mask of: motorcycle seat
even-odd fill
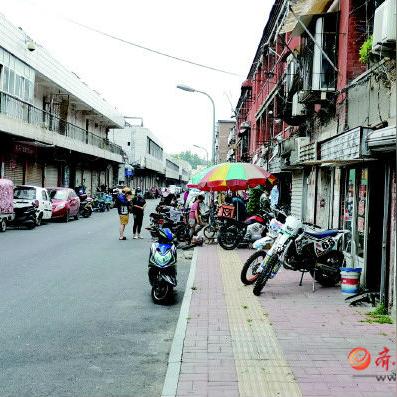
[[[325,230],[317,232],[305,231],[306,234],[310,236],[315,238],[320,239],[327,237],[335,237],[339,232],[339,230],[329,229],[331,230]]]

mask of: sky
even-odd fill
[[[204,151],[193,148],[193,144],[206,147],[211,155],[212,111],[210,100],[202,94],[185,92],[177,89],[176,84],[184,84],[206,92],[215,100],[216,120],[230,120],[239,97],[241,84],[247,75],[261,37],[273,0],[202,0],[198,1],[180,0],[111,0],[0,0],[0,11],[15,25],[20,27],[68,68],[99,93],[124,116],[142,116],[145,127],[149,128],[162,142],[167,152],[174,153],[184,150],[191,150],[205,158]],[[70,19],[132,42],[199,63],[236,73],[238,77],[200,68],[156,55],[111,39],[73,24]]]

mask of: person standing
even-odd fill
[[[132,202],[132,210],[134,215],[133,236],[134,239],[138,239],[136,238],[142,239],[141,235],[142,223],[143,223],[144,209],[146,205],[146,202],[142,194],[143,193],[138,193],[134,198]]]
[[[129,213],[131,208],[132,192],[129,188],[124,188],[122,192],[116,196],[115,205],[118,211],[120,222],[119,233],[120,231],[119,240],[126,240],[126,237],[124,235],[125,228],[128,223],[129,219]]]
[[[190,240],[192,240],[192,238],[196,230],[196,226],[201,224],[200,209],[200,205],[204,200],[204,196],[202,195],[198,195],[195,200],[190,209],[189,216],[189,221],[190,231],[189,236],[190,234]]]

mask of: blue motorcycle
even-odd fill
[[[152,287],[151,296],[154,303],[159,304],[169,302],[173,296],[173,290],[177,283],[176,275],[177,275],[176,267],[177,257],[177,251],[174,242],[174,236],[168,228],[152,228],[151,232],[153,237],[157,238],[157,241],[152,244],[150,252],[148,270],[149,281]]]

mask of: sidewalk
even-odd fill
[[[253,251],[244,250],[226,251],[217,246],[205,246],[196,249],[195,262],[195,276],[187,292],[191,294],[190,307],[181,316],[186,325],[185,333],[178,332],[181,350],[178,361],[178,371],[167,371],[167,381],[173,378],[175,391],[165,395],[188,396],[294,397],[299,396],[387,397],[396,395],[396,382],[387,380],[381,381],[372,375],[390,373],[395,367],[395,325],[366,323],[364,313],[370,309],[349,307],[345,302],[338,288],[322,288],[317,284],[317,290],[313,294],[311,276],[305,275],[302,287],[298,286],[300,273],[283,270],[267,284],[259,299],[252,294],[252,287],[242,285],[239,278],[242,263]],[[372,355],[371,365],[365,370],[359,372],[351,367],[347,358],[350,351],[357,347],[366,348]],[[389,372],[374,363],[384,347],[390,348]],[[359,377],[352,375],[367,375]]]

